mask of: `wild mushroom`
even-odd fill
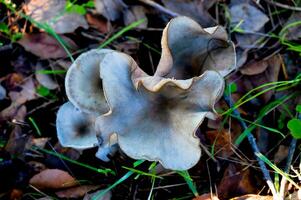
[[[65,80],[65,85],[66,93],[68,97],[69,101],[71,101],[74,106],[84,112],[89,113],[95,113],[102,114],[108,111],[108,107],[105,100],[102,88],[102,84],[99,75],[99,65],[103,58],[107,53],[112,52],[112,50],[104,49],[99,50],[92,50],[87,52],[80,55],[71,66],[68,71]]]
[[[187,17],[178,17],[171,20],[165,28],[163,32],[161,43],[162,47],[162,55],[156,71],[155,76],[160,76],[181,79],[185,79],[200,75],[207,70],[214,70],[219,72],[223,76],[225,76],[231,72],[236,66],[236,57],[234,44],[229,40],[226,32],[223,27],[217,26],[203,29],[197,22]]]
[[[100,146],[96,156],[103,160],[108,160],[107,154],[116,149],[114,144],[118,143],[123,151],[129,156],[136,159],[144,159],[161,162],[165,168],[180,170],[189,169],[197,163],[201,155],[201,150],[199,146],[199,140],[195,135],[196,130],[202,122],[205,117],[214,118],[214,105],[222,95],[224,87],[223,77],[235,68],[235,54],[233,44],[228,41],[224,28],[218,27],[203,29],[194,21],[186,17],[179,17],[172,20],[164,30],[162,38],[162,56],[154,76],[149,76],[138,67],[136,63],[131,57],[119,52],[110,50],[93,50],[83,54],[77,59],[68,71],[65,82],[67,95],[71,103],[67,108],[62,107],[58,114],[57,124],[62,123],[63,115],[67,109],[76,116],[80,116],[85,125],[91,126],[95,125],[95,129],[91,129],[85,140],[77,142],[80,146],[90,147],[94,145],[97,138]],[[65,146],[72,145],[64,141],[64,137],[78,139],[77,128],[59,132],[59,139]],[[97,134],[97,137],[92,137],[94,130]],[[58,125],[58,128],[64,128],[65,125]],[[70,107],[73,103],[74,107]]]
[[[201,155],[201,151],[199,145],[199,140],[194,134],[196,130],[205,117],[214,117],[214,111],[213,106],[222,94],[224,86],[224,81],[222,76],[218,72],[212,71],[207,71],[200,76],[185,80],[177,80],[173,79],[147,76],[137,65],[133,59],[125,54],[117,52],[106,53],[100,65],[100,75],[102,80],[105,97],[110,108],[109,112],[97,118],[96,123],[96,129],[103,141],[103,145],[106,145],[112,134],[117,133],[118,143],[123,151],[129,156],[136,159],[143,159],[161,162],[164,168],[180,170],[189,169],[197,163]]]
[[[96,137],[96,133],[94,127],[95,120],[98,114],[88,114],[83,112],[76,108],[69,101],[61,106],[58,112],[57,117],[56,123],[57,129],[57,135],[60,142],[62,146],[75,148],[78,149],[84,149],[91,148],[96,146],[98,142]]]

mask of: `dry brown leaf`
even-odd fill
[[[235,74],[229,78],[234,82],[237,84],[238,88],[237,92],[233,94],[233,99],[236,101],[244,94],[249,91],[257,87],[269,82],[274,82],[278,80],[278,77],[281,65],[281,60],[280,55],[275,55],[263,62],[266,62],[268,66],[265,71],[259,74],[248,76],[250,75],[244,75],[242,76],[238,74]],[[270,90],[259,96],[258,98],[264,102],[268,102],[274,93],[274,91]]]
[[[284,36],[289,40],[295,40],[300,39],[301,35],[301,31],[300,24],[297,24],[299,25],[289,27],[284,33]],[[288,25],[293,23],[300,22],[301,18],[301,12],[294,12],[290,17],[286,23],[285,23],[283,27],[287,27]]]
[[[247,3],[242,3],[234,5],[230,8],[231,19],[231,23],[233,27],[240,23],[240,24],[239,28],[245,31],[251,31],[255,32],[260,30],[264,25],[266,23],[269,21],[269,18],[261,11],[257,8]]]
[[[35,175],[30,179],[29,183],[35,187],[37,187],[39,189],[59,189],[71,187],[77,185],[78,183],[75,178],[74,178],[68,173],[62,170],[56,169],[47,169]]]
[[[192,18],[196,20],[201,26],[205,27],[212,26],[216,24],[215,21],[212,16],[208,13],[208,9],[217,1],[215,0],[162,0],[162,1],[166,8],[167,8],[181,15],[187,16]]]
[[[106,33],[111,30],[111,27],[112,29],[110,22],[105,19],[101,17],[92,15],[93,14],[87,13],[86,17],[88,22],[91,26],[95,28],[101,33]]]
[[[198,196],[192,199],[195,200],[219,200],[219,198],[213,194],[207,193],[209,194],[204,194],[200,196]]]
[[[37,56],[43,59],[58,58],[60,58],[67,57],[67,53],[57,40],[46,33],[37,33],[35,34],[28,34],[26,35],[20,40],[17,42],[20,44],[24,47],[26,51],[28,51]],[[72,49],[76,49],[76,44],[70,39],[64,36],[60,36],[67,44]]]
[[[122,14],[124,9],[127,7],[126,4],[124,4],[123,0],[95,0],[95,5],[97,12],[105,17],[110,21],[114,21],[118,19]]]
[[[111,200],[112,195],[111,191],[106,192],[105,195],[103,195],[100,199],[98,196],[99,193],[103,191],[104,190],[100,190],[93,193],[89,194],[86,194],[83,200],[93,200],[97,197],[98,197],[97,200]]]
[[[226,130],[224,129],[220,131],[218,130],[207,131],[206,133],[206,137],[209,141],[211,145],[214,145],[214,149],[216,154],[221,157],[226,158],[232,155],[233,154],[231,142],[231,134]]]
[[[56,195],[60,198],[78,198],[82,197],[88,193],[90,191],[95,190],[99,188],[99,186],[91,185],[83,185],[79,186],[70,188],[60,191],[56,192]]]
[[[241,68],[240,67],[240,72],[245,75],[254,75],[259,74],[263,72],[267,69],[268,65],[268,62],[264,60],[260,60],[262,61],[253,61],[245,65]]]
[[[234,196],[232,195],[241,195],[249,193],[256,193],[258,192],[258,188],[256,186],[254,182],[252,173],[251,173],[249,168],[247,169],[242,169],[242,167],[239,167],[233,164],[229,164],[228,168],[225,171],[222,179],[219,185],[218,186],[218,194],[219,198],[224,199],[228,199],[232,197]]]
[[[78,27],[88,28],[88,25],[84,17],[84,16],[74,13],[69,13],[65,11],[66,4],[66,0],[30,0],[25,4],[24,9],[26,14],[36,21],[42,23],[47,23],[53,28],[55,32],[61,34],[74,32]]]
[[[23,84],[19,85],[19,86],[21,89],[21,91],[10,91],[8,95],[13,103],[14,104],[20,105],[25,103],[26,102],[37,98],[37,96],[35,92],[35,86],[33,78],[30,77],[26,79]]]
[[[42,163],[35,161],[30,161],[27,163],[31,168],[32,169],[33,169],[35,173],[40,173],[40,172],[45,170],[46,168],[46,166]]]
[[[144,7],[140,6],[131,6],[130,8],[125,10],[123,20],[124,18],[124,24],[127,25],[128,25],[136,21],[143,19],[143,18],[146,19],[145,21],[138,26],[136,27],[141,28],[147,28],[148,21],[147,20],[147,16],[146,18]]]
[[[20,126],[16,125],[10,134],[9,140],[8,141],[4,149],[12,155],[17,156],[20,158],[24,157],[24,150],[29,137],[27,136],[29,135],[24,134]]]
[[[37,63],[35,71],[36,71],[35,76],[38,82],[43,86],[51,90],[53,90],[59,87],[59,85],[58,84],[50,74],[47,74],[39,73],[39,70],[45,70],[42,66],[42,64],[41,63]]]
[[[273,200],[273,197],[271,196],[264,196],[253,194],[246,194],[248,195],[244,195],[239,197],[231,198],[231,200]]]
[[[289,150],[289,147],[288,147],[284,145],[279,145],[278,149],[275,155],[274,156],[274,163],[277,164],[281,162],[282,161],[287,158]]]

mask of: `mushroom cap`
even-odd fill
[[[112,52],[107,54],[101,63],[101,68],[100,73],[102,78],[104,93],[107,101],[110,108],[109,112],[98,117],[95,123],[98,135],[104,141],[100,148],[106,148],[112,134],[116,133],[120,147],[127,155],[135,159],[145,159],[153,161],[159,161],[165,168],[177,170],[182,170],[189,169],[197,163],[201,155],[201,150],[199,146],[199,139],[195,136],[195,132],[206,116],[213,117],[214,105],[221,96],[224,88],[224,81],[222,76],[218,73],[214,71],[207,71],[202,75],[191,79],[183,80],[178,80],[159,77],[153,78],[143,74],[133,59],[125,54],[116,52]]]
[[[234,44],[230,41],[224,28],[220,26],[217,26],[203,29],[197,22],[187,17],[181,16],[182,17],[177,17],[171,20],[165,28],[163,32],[161,43],[162,47],[162,54],[155,75],[165,77],[180,79],[186,79],[201,75],[204,71],[209,70],[217,71],[223,76],[229,74],[232,70],[236,68],[236,60]]]
[[[91,50],[87,52],[80,55],[71,66],[67,72],[65,82],[66,93],[70,102],[77,108],[84,112],[91,113],[97,113],[102,114],[108,111],[108,107],[103,93],[101,80],[99,76],[99,71],[100,63],[106,54],[113,51],[106,49],[102,49],[98,50]]]
[[[95,131],[94,127],[95,121],[97,114],[88,114],[83,112],[76,108],[69,101],[61,106],[57,114],[56,124],[57,130],[57,136],[62,146],[67,147],[71,147],[77,149],[84,149],[91,148],[96,146],[98,142]]]

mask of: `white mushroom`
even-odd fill
[[[64,147],[70,147],[78,149],[84,149],[91,148],[97,146],[98,141],[96,135],[94,127],[95,120],[97,116],[96,114],[88,114],[81,111],[76,108],[69,101],[61,106],[57,114],[56,126],[57,128],[57,135],[60,142]]]
[[[182,16],[173,19],[168,23],[163,32],[161,43],[162,47],[162,54],[155,76],[161,76],[180,79],[185,79],[200,75],[207,70],[213,70],[218,71],[221,75],[225,76],[236,68],[236,60],[234,44],[229,40],[226,32],[223,27],[217,26],[203,29],[197,22],[187,17]]]
[[[112,52],[112,50],[104,49],[99,50],[92,50],[87,52],[80,55],[71,66],[67,72],[65,80],[65,87],[68,98],[72,103],[76,107],[80,109],[81,111],[89,113],[97,113],[102,114],[108,111],[108,107],[105,100],[103,93],[101,80],[99,76],[99,65],[103,58],[107,53]]]
[[[112,134],[117,133],[118,143],[123,151],[129,156],[136,159],[143,159],[161,162],[164,167],[169,169],[182,170],[189,169],[197,163],[201,154],[201,150],[199,146],[199,139],[194,135],[196,130],[206,116],[213,117],[213,106],[222,94],[224,86],[224,80],[217,72],[211,71],[207,71],[199,77],[185,80],[180,80],[161,78],[152,79],[152,77],[146,76],[137,65],[133,59],[125,54],[116,52],[112,52],[107,54],[101,63],[101,68],[100,72],[103,83],[103,87],[106,99],[110,108],[109,112],[97,118],[96,123],[96,127],[99,137],[103,137],[103,146],[106,147]]]

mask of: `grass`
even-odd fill
[[[103,48],[107,46],[115,40],[121,36],[125,33],[134,28],[138,26],[144,22],[145,22],[146,19],[141,19],[139,20],[134,22],[123,28],[108,39],[104,42],[98,47],[99,49]]]
[[[234,106],[225,111],[220,115],[227,117],[233,117],[232,112],[235,108],[236,109],[255,98],[271,90],[286,90],[299,84],[301,80],[300,75],[296,79],[288,81],[280,81],[267,83],[253,89],[247,93],[236,102]],[[261,124],[262,119],[270,112],[281,105],[286,101],[295,97],[297,93],[293,93],[293,94],[271,102],[261,109],[256,119],[252,121],[242,118],[237,118],[238,120],[247,121],[250,125],[236,140],[234,144],[238,146],[244,140],[248,133],[255,129],[256,127],[260,127],[281,135],[282,137],[286,137],[281,131]],[[135,167],[129,167],[123,166],[123,168],[129,171],[125,174],[109,187],[98,194],[94,199],[99,199],[107,192],[114,188],[135,174],[137,179],[140,176],[146,176],[151,178],[152,188],[154,187],[156,179],[161,179],[163,178],[152,173],[146,172],[136,169],[136,167],[140,166],[144,161],[139,160],[132,165]],[[10,10],[26,19],[39,28],[45,31],[56,39],[64,49],[72,62],[74,60],[68,46],[60,36],[47,24],[42,24],[23,14],[18,12],[12,7],[8,7]],[[34,149],[54,156],[93,171],[106,175],[110,174],[112,175],[116,175],[115,171],[105,168],[101,169],[71,159],[61,154],[36,147]],[[301,45],[290,42],[285,39],[285,37],[289,28],[301,25],[301,22],[297,22],[288,25],[281,30],[279,36],[271,35],[270,36],[279,39],[283,45],[287,46],[288,50],[295,51],[301,53]],[[146,19],[141,19],[123,28],[100,45],[99,48],[105,48],[125,33],[129,31],[143,23]],[[271,162],[268,158],[261,154],[256,155],[274,170],[276,174],[280,174],[295,186],[298,187],[288,175]],[[176,171],[182,177],[183,177],[191,191],[196,196],[198,196],[198,192],[194,182],[187,171]],[[44,74],[65,74],[66,70],[39,70],[35,73]],[[82,8],[73,9],[72,7],[74,2],[70,2],[66,10],[79,13],[84,14]],[[29,120],[40,137],[42,134],[33,118],[29,117]],[[241,22],[230,31],[234,32],[245,33],[239,27],[242,22]],[[143,43],[143,45],[154,52],[161,54],[161,52],[149,45]],[[156,164],[154,161],[150,166],[149,170],[154,168]],[[137,39],[129,36],[128,39],[141,42]],[[151,199],[152,194],[150,191],[149,199]],[[279,182],[276,175],[276,179],[275,183]],[[2,30],[6,30],[4,26]],[[6,1],[1,0],[2,3]],[[187,197],[183,197],[184,200]]]
[[[106,175],[110,174],[115,176],[116,174],[116,172],[111,169],[107,168],[97,168],[87,164],[80,162],[77,161],[69,158],[63,155],[56,152],[51,151],[37,147],[33,147],[33,150],[37,150],[50,155],[55,156],[61,159],[77,165],[82,167],[93,171],[98,173]]]

